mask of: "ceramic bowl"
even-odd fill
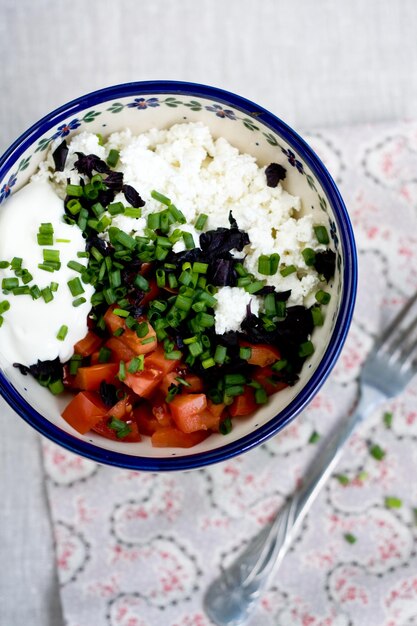
[[[129,127],[137,134],[154,127],[165,128],[177,122],[203,121],[215,137],[223,136],[241,151],[252,154],[261,166],[277,161],[285,166],[287,173],[284,186],[290,193],[301,197],[304,212],[313,212],[318,221],[327,223],[337,257],[336,272],[331,284],[332,298],[328,307],[324,326],[314,330],[315,352],[305,364],[298,383],[276,394],[250,418],[235,419],[232,432],[228,435],[214,434],[193,449],[154,449],[146,437],[140,444],[113,442],[93,434],[79,435],[59,416],[66,400],[53,396],[29,376],[25,377],[2,358],[0,340],[0,392],[13,409],[34,428],[50,439],[72,451],[102,463],[139,470],[159,471],[192,469],[227,459],[260,444],[283,429],[311,401],[334,366],[347,334],[355,300],[357,273],[356,253],[351,226],[345,206],[334,182],[318,157],[299,135],[277,117],[253,102],[229,92],[204,85],[171,81],[151,81],[117,85],[85,95],[49,113],[17,139],[0,159],[0,205],[27,182],[36,170],[54,139],[68,137],[84,130],[105,135]]]

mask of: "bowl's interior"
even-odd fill
[[[138,91],[137,95],[114,98],[91,105],[87,98],[84,107],[64,117],[65,112],[43,123],[32,137],[16,147],[7,160],[0,181],[0,200],[7,201],[7,196],[14,193],[26,183],[44,158],[53,138],[72,135],[84,130],[105,135],[129,127],[136,135],[153,127],[165,128],[179,122],[202,121],[209,127],[214,137],[223,136],[241,151],[252,154],[261,166],[275,161],[285,166],[287,173],[284,185],[287,191],[302,198],[303,213],[313,213],[317,222],[327,223],[338,258],[335,277],[330,284],[333,296],[328,306],[324,327],[314,329],[315,352],[303,367],[299,383],[275,395],[251,417],[234,419],[233,431],[226,437],[215,434],[191,450],[152,449],[148,438],[137,444],[110,441],[94,434],[80,435],[61,418],[60,413],[66,402],[65,397],[55,398],[29,376],[24,377],[0,356],[0,364],[7,379],[26,402],[49,422],[78,440],[92,443],[102,449],[122,452],[128,455],[159,458],[195,454],[215,449],[239,440],[274,419],[278,428],[281,422],[288,421],[288,414],[283,419],[283,411],[310,383],[333,337],[344,287],[343,280],[344,251],[340,249],[340,234],[344,227],[343,216],[335,214],[331,199],[327,196],[314,171],[299,153],[293,143],[263,122],[262,113],[242,110],[218,100],[177,93],[148,93],[144,96]]]

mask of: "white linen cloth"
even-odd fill
[[[360,258],[359,294],[354,320],[345,348],[329,380],[307,408],[283,432],[259,448],[237,458],[195,472],[155,475],[108,468],[71,454],[44,440],[44,460],[56,545],[56,556],[64,616],[69,626],[210,626],[202,607],[202,595],[212,579],[267,522],[300,481],[331,430],[354,406],[358,398],[358,372],[374,337],[417,286],[417,187],[414,174],[417,166],[417,122],[385,126],[371,126],[313,133],[307,137],[337,178],[353,221]],[[414,477],[417,471],[417,415],[415,403],[417,389],[416,380],[404,394],[377,410],[350,442],[336,472],[309,513],[298,536],[248,625],[258,626],[404,626],[417,617],[417,558],[415,553],[417,493]],[[375,459],[370,450],[376,444],[386,453],[381,460]],[[321,434],[318,443],[310,443],[312,432]]]

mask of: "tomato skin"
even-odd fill
[[[107,412],[107,408],[96,393],[88,391],[82,391],[75,395],[62,413],[62,417],[76,430],[81,434],[85,434],[103,418]]]
[[[75,344],[74,348],[74,352],[82,357],[86,357],[91,355],[100,348],[103,342],[101,338],[96,335],[93,331],[89,330],[86,336]]]
[[[259,368],[253,373],[252,377],[263,386],[268,396],[280,391],[288,386],[285,382],[281,381],[273,381],[271,380],[275,375],[274,371],[269,367],[265,367],[263,368]]]
[[[86,367],[82,367],[78,368],[77,373],[75,377],[74,384],[78,389],[90,391],[98,391],[100,387],[100,383],[104,381],[108,383],[114,383],[116,374],[118,373],[119,367],[117,363],[107,363],[103,364],[98,364]]]
[[[207,408],[207,399],[205,394],[179,394],[168,404],[174,421],[178,429],[185,433],[189,433],[202,429],[197,427],[202,421],[196,416]]]
[[[108,415],[99,421],[96,425],[92,427],[93,431],[108,439],[115,441],[130,442],[137,442],[141,441],[141,436],[139,432],[138,426],[135,420],[131,419],[124,419],[128,425],[130,429],[130,433],[122,438],[118,438],[115,431],[108,426],[108,423],[111,418]]]
[[[207,401],[207,408],[215,417],[219,417],[220,418],[226,406],[224,403],[217,404],[213,403],[209,398]]]
[[[143,402],[143,403],[133,409],[133,414],[136,422],[138,426],[139,432],[144,435],[152,436],[154,432],[163,428],[154,415],[150,406],[147,402]]]
[[[254,390],[250,387],[246,386],[243,394],[235,397],[232,404],[230,405],[229,410],[231,417],[236,417],[250,415],[260,407],[256,404],[255,399]]]
[[[251,356],[248,360],[248,364],[257,365],[261,367],[265,367],[272,364],[276,361],[281,359],[281,354],[277,348],[273,346],[266,344],[254,344],[244,341],[239,344],[243,347],[251,347]]]
[[[209,435],[209,431],[198,431],[189,433],[185,433],[175,428],[171,428],[162,428],[153,433],[151,438],[152,446],[157,447],[172,447],[187,448],[192,447],[203,441]]]
[[[134,351],[125,344],[117,337],[112,337],[106,341],[105,346],[111,350],[111,357],[112,361],[119,363],[121,361],[128,362],[136,356]]]
[[[159,384],[164,374],[159,369],[151,368],[145,368],[145,370],[132,374],[126,371],[126,376],[124,382],[124,384],[131,388],[134,393],[141,397],[149,397]]]
[[[107,329],[112,336],[117,330],[124,328],[124,319],[114,314],[114,309],[117,308],[116,305],[111,305],[107,310],[104,316],[104,321]]]
[[[130,329],[126,328],[123,334],[119,338],[121,342],[127,346],[133,351],[135,356],[146,354],[155,350],[157,346],[156,333],[150,323],[144,318],[138,318],[137,323],[146,322],[148,326],[148,333],[143,338],[139,338],[135,331]],[[148,343],[145,342],[149,339],[154,339]]]
[[[156,348],[149,356],[145,357],[145,368],[149,367],[153,368],[158,369],[165,375],[169,373],[175,369],[182,362],[179,360],[174,360],[166,359],[164,350],[162,345],[158,345]]]

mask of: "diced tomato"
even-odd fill
[[[178,372],[174,371],[170,372],[164,376],[160,385],[160,390],[162,395],[166,396],[170,387],[172,384],[176,386],[180,384],[178,380],[177,379],[179,376]],[[187,390],[188,392],[188,388],[187,386]]]
[[[220,417],[222,414],[226,406],[224,403],[217,404],[213,403],[209,398],[207,401],[207,407],[210,412],[216,417]]]
[[[81,434],[85,434],[105,416],[108,410],[97,393],[86,391],[82,391],[73,397],[62,413],[62,417],[76,430]]]
[[[75,386],[79,389],[91,391],[98,391],[102,381],[109,383],[114,383],[116,374],[118,373],[119,367],[117,363],[107,363],[103,364],[99,364],[86,367],[79,367],[74,382]]]
[[[169,407],[174,421],[176,425],[182,432],[189,433],[199,430],[198,425],[202,422],[197,418],[198,414],[205,410],[207,406],[207,399],[205,394],[179,394],[170,402]]]
[[[94,351],[90,358],[90,365],[95,365],[99,364],[99,359],[100,351]]]
[[[118,419],[130,418],[133,412],[132,399],[127,395],[121,399],[112,407],[107,411],[107,416],[112,416]]]
[[[144,306],[154,299],[156,299],[159,294],[160,290],[155,280],[151,279],[149,282],[150,291],[146,292],[144,297],[143,298],[140,302],[140,306]]]
[[[270,365],[281,358],[281,355],[278,349],[273,346],[266,344],[254,344],[247,342],[240,342],[242,347],[251,347],[251,356],[248,360],[248,364],[257,365],[263,367]]]
[[[230,415],[233,417],[244,416],[249,415],[255,411],[258,407],[255,401],[254,391],[253,388],[246,386],[243,394],[235,397],[232,404],[229,408]]]
[[[89,356],[99,349],[102,344],[102,339],[92,331],[88,331],[87,335],[81,340],[76,343],[74,347],[74,352],[79,355],[83,357]]]
[[[105,346],[111,350],[112,356],[112,360],[118,363],[121,361],[128,362],[136,356],[135,352],[125,344],[117,337],[112,337],[106,341]]]
[[[169,428],[163,428],[152,434],[151,442],[154,447],[172,447],[187,448],[192,447],[203,441],[210,433],[207,431],[200,431],[188,433],[184,433],[177,429],[167,427]]]
[[[146,368],[145,370],[132,374],[126,371],[126,376],[124,383],[134,391],[139,397],[149,397],[159,384],[164,374],[159,369],[151,368]]]
[[[133,409],[133,414],[139,429],[140,433],[148,436],[152,436],[154,432],[163,428],[153,414],[150,406],[146,401],[137,407]]]
[[[258,368],[252,375],[255,380],[262,385],[268,395],[271,395],[283,389],[289,385],[281,381],[275,381],[274,378],[275,375],[271,367]]]
[[[121,317],[114,314],[114,309],[117,308],[116,305],[111,305],[107,310],[104,316],[104,321],[106,326],[108,330],[112,335],[118,330],[124,327],[124,319]]]
[[[158,402],[152,406],[152,414],[157,420],[160,425],[165,427],[168,426],[173,426],[173,423],[170,411],[167,403],[163,402]]]
[[[152,263],[148,262],[145,262],[141,265],[139,273],[143,276],[146,276],[149,272],[152,266]]]
[[[117,437],[116,431],[110,428],[107,423],[112,419],[108,416],[106,416],[99,421],[96,425],[92,427],[92,430],[108,439],[119,441],[128,442],[137,442],[141,441],[141,436],[139,432],[138,425],[134,419],[124,419],[130,429],[130,431],[127,435],[122,438]]]
[[[64,364],[63,369],[63,383],[66,388],[71,389],[75,389],[76,387],[74,383],[75,379],[75,375],[70,374],[69,364]]]
[[[184,391],[187,391],[187,393],[199,393],[203,391],[204,387],[202,379],[198,376],[190,373],[184,376],[184,379],[189,385],[184,387]]]
[[[154,351],[149,356],[145,357],[145,368],[150,367],[161,370],[165,376],[166,375],[173,370],[180,364],[181,360],[174,360],[166,359],[164,350],[162,345],[158,345]]]
[[[148,353],[154,351],[157,346],[156,333],[148,321],[143,318],[138,318],[138,323],[145,322],[148,324],[148,333],[142,338],[138,337],[137,333],[133,330],[126,328],[124,333],[119,337],[120,341],[129,347],[135,354],[135,356]]]

